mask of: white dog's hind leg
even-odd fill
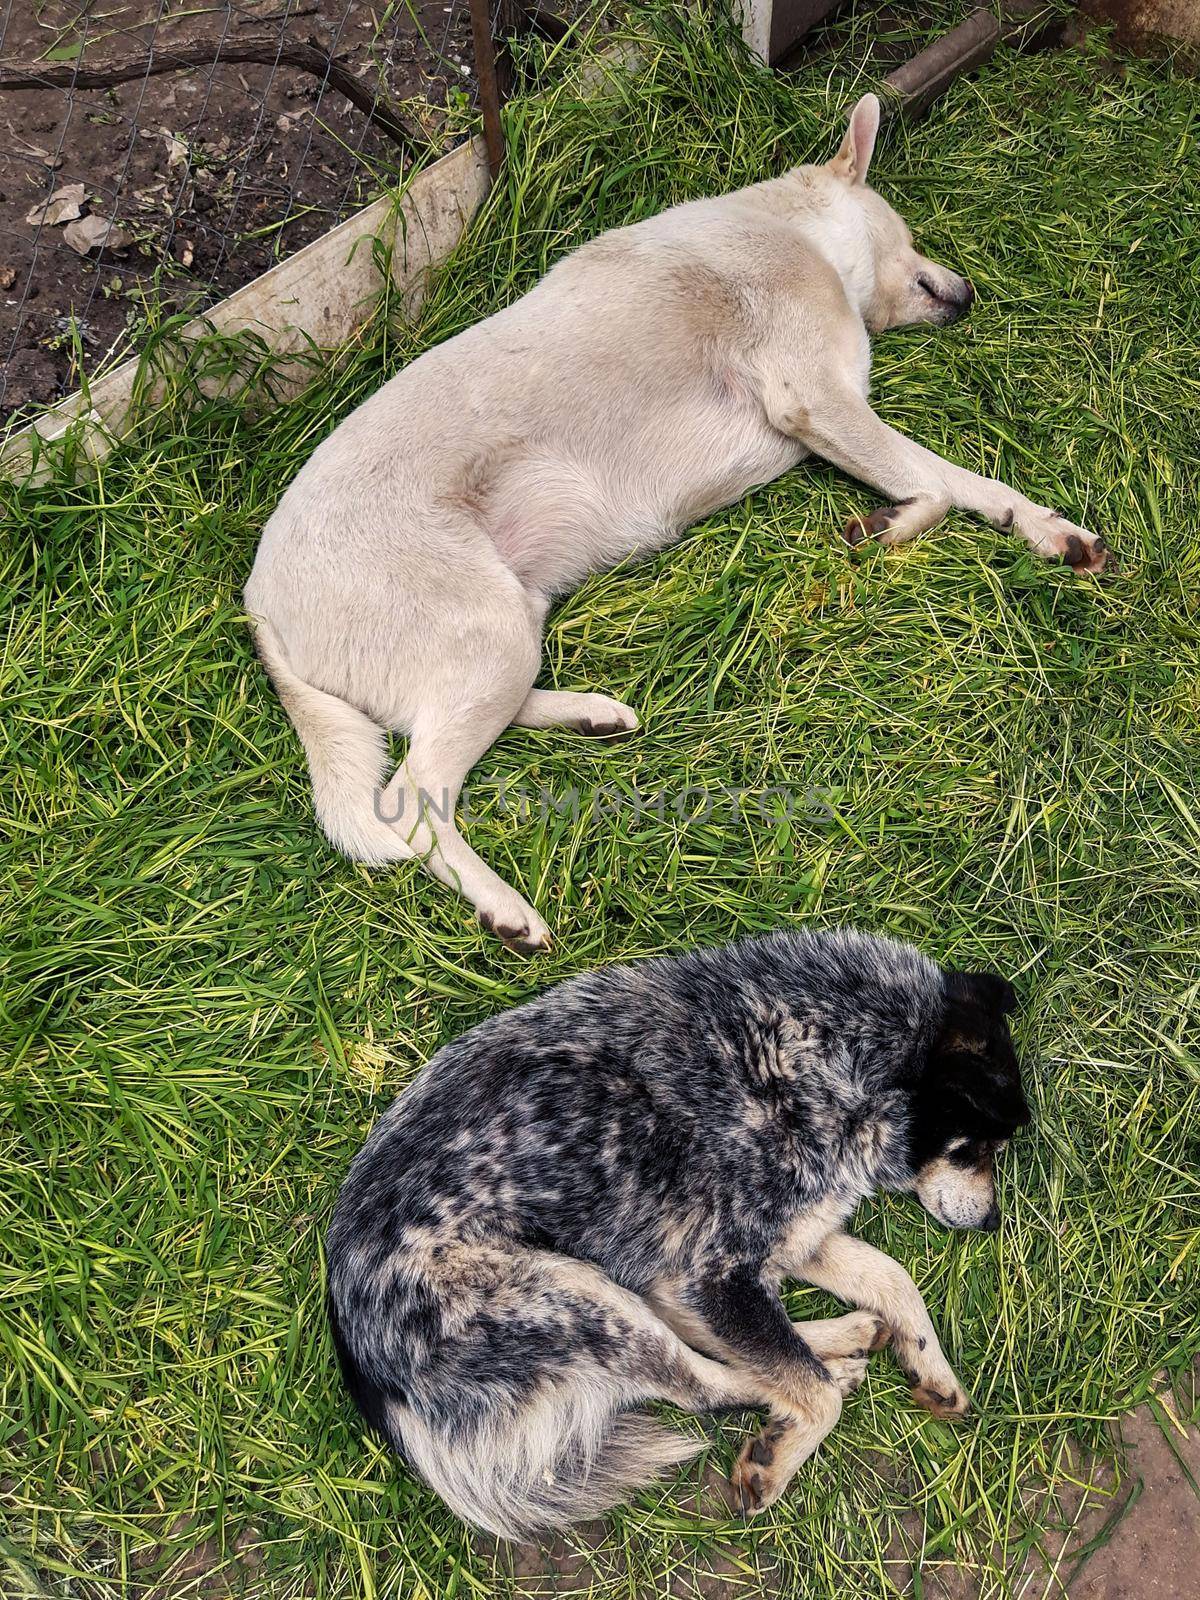
[[[411,858],[413,850],[379,815],[376,807],[387,753],[385,730],[353,705],[304,681],[295,672],[276,632],[264,619],[257,619],[254,631],[256,646],[282,703],[300,737],[307,755],[318,822],[333,845],[352,859],[376,866]]]
[[[408,756],[384,791],[379,810],[432,876],[465,897],[475,907],[484,926],[510,948],[526,955],[551,944],[550,928],[524,898],[485,864],[459,832],[454,812],[466,774],[509,722],[510,712],[483,714],[491,708],[468,707],[446,722],[418,724],[411,738]]]
[[[535,910],[480,859],[461,835],[454,814],[466,776],[526,701],[540,653],[540,615],[515,584],[507,591],[502,581],[491,588],[472,612],[453,620],[453,633],[429,639],[423,653],[424,672],[407,755],[383,793],[377,810],[433,876],[473,903],[483,924],[508,946],[524,954],[550,945],[550,930]]]
[[[950,507],[949,498],[926,495],[909,498],[895,505],[879,508],[865,516],[855,516],[848,519],[844,531],[848,543],[855,546],[871,538],[885,545],[896,546],[909,542],[936,525],[946,514]]]
[[[619,735],[635,731],[639,726],[639,720],[632,708],[603,694],[568,691],[553,691],[533,688],[511,721],[513,726],[536,729],[564,726],[589,736],[602,737]]]

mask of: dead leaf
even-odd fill
[[[81,217],[85,190],[83,182],[64,185],[53,192],[49,199],[31,208],[25,218],[26,223],[33,226],[56,226]]]
[[[63,237],[73,250],[82,255],[87,255],[95,250],[116,251],[127,247],[130,242],[129,238],[112,219],[93,213],[87,217],[70,223],[64,230]]]
[[[59,168],[64,163],[61,153],[52,153],[40,146],[29,142],[14,134],[15,141],[22,151],[35,159],[52,170]],[[12,132],[11,124],[9,124],[10,133]]]
[[[12,267],[4,267],[0,269],[0,291],[6,291],[11,289],[15,286],[17,275],[16,269]]]
[[[167,141],[168,151],[167,163],[169,170],[186,162],[189,154],[188,147],[185,141],[175,134],[164,128],[162,132]]]

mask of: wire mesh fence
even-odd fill
[[[23,420],[77,386],[79,377],[132,352],[166,316],[201,311],[342,220],[405,171],[417,152],[457,144],[478,113],[478,87],[469,0],[235,0],[0,0],[0,428]],[[493,0],[476,16],[485,40],[526,17],[515,0]],[[507,87],[501,53],[500,90]]]

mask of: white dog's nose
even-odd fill
[[[966,314],[975,300],[975,291],[969,280],[944,268],[936,278],[930,273],[922,273],[918,279],[919,284],[936,302],[941,312],[941,321],[950,322],[957,320]]]

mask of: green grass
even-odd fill
[[[1,1592],[86,1597],[220,1592],[213,1568],[254,1596],[468,1597],[507,1593],[504,1565],[364,1436],[339,1389],[321,1311],[321,1237],[339,1181],[372,1119],[443,1039],[585,967],[790,924],[855,922],[1015,976],[1037,1123],[1004,1162],[1002,1235],[950,1237],[905,1201],[868,1205],[855,1225],[914,1271],[980,1411],[956,1431],[915,1410],[885,1357],[780,1508],[749,1528],[697,1509],[695,1472],[621,1512],[566,1587],[610,1600],[720,1593],[873,1597],[958,1560],[979,1595],[1000,1594],[1055,1509],[1068,1451],[1196,1351],[1200,951],[1200,557],[1196,457],[1200,304],[1194,269],[1200,101],[1195,83],[1143,61],[1110,68],[1102,41],[1058,57],[999,59],[913,130],[889,129],[877,155],[876,182],[913,217],[923,246],[969,273],[981,295],[968,325],[878,340],[875,393],[886,418],[964,464],[997,474],[1109,536],[1121,566],[1111,582],[1080,581],[960,516],[908,550],[851,558],[836,531],[872,494],[821,466],[805,467],[706,522],[651,564],[592,579],[551,618],[542,682],[616,693],[645,718],[637,740],[603,751],[562,733],[508,732],[477,769],[473,844],[535,899],[557,932],[554,954],[525,964],[483,936],[464,905],[410,869],[372,875],[334,856],[314,830],[300,748],[252,656],[238,604],[258,532],[283,486],[334,421],[406,359],[508,301],[568,247],[600,229],[824,152],[854,87],[844,54],[784,83],[749,68],[710,25],[641,18],[643,67],[584,100],[549,67],[549,93],[511,108],[512,166],[412,329],[381,313],[346,360],[296,403],[257,419],[232,405],[172,406],[79,486],[65,476],[5,497],[3,954]],[[823,802],[692,822],[624,809],[521,823],[495,803],[499,785],[610,786],[645,799],[692,784],[819,791]],[[741,1431],[713,1423],[711,1465],[726,1470]]]

